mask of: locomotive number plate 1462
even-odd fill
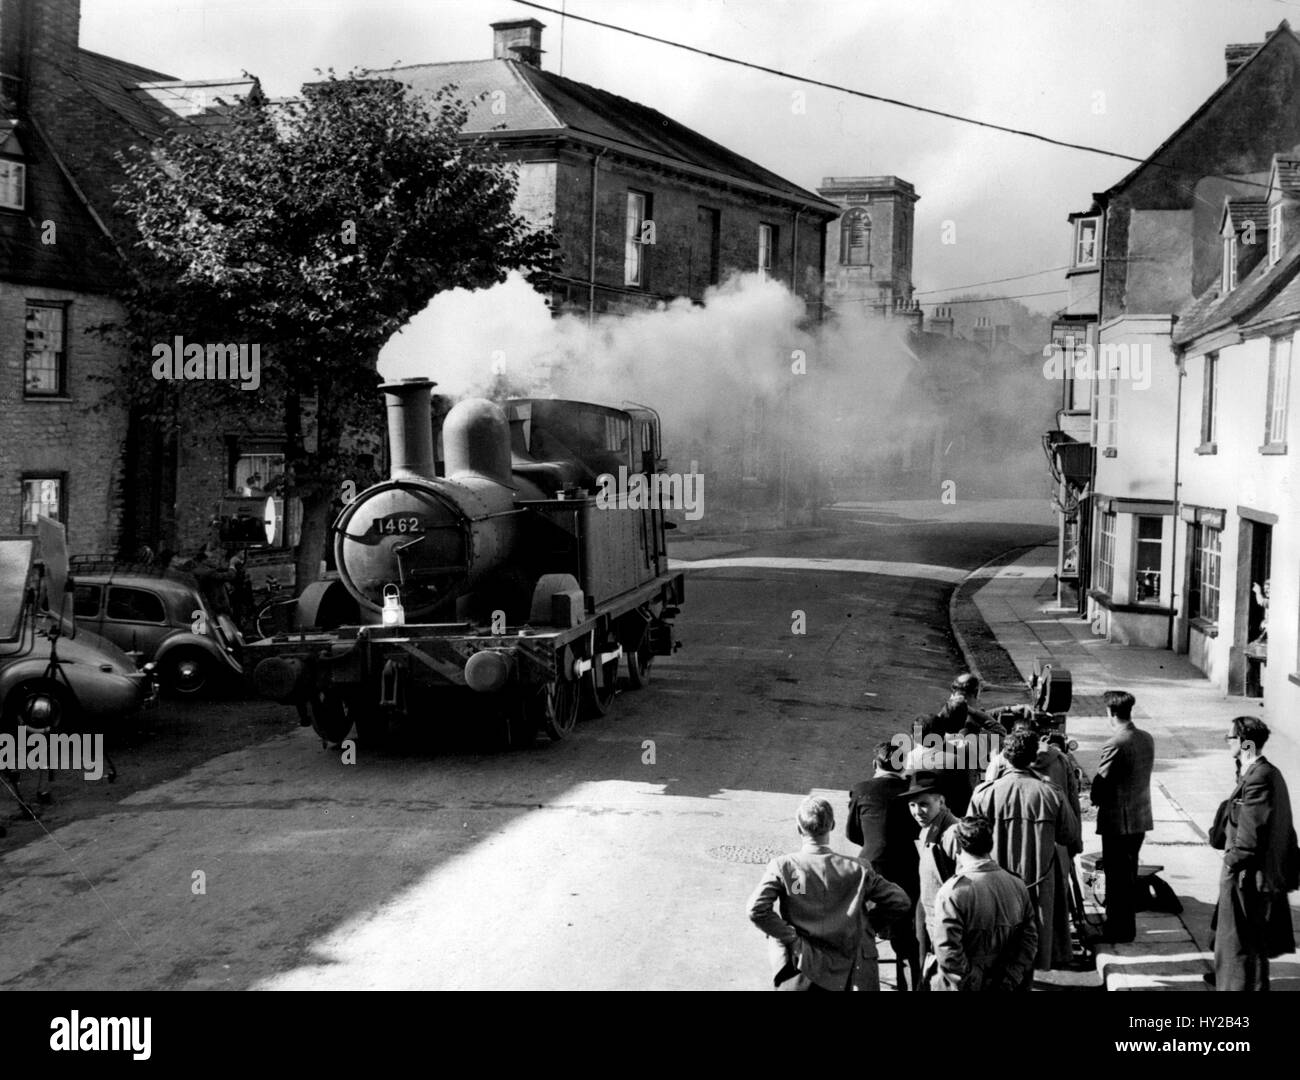
[[[425,525],[423,520],[420,516],[407,514],[394,514],[378,518],[372,523],[372,531],[381,535],[393,535],[420,534],[425,532]]]

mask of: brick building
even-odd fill
[[[0,80],[3,84],[0,213],[0,532],[34,531],[36,515],[45,514],[64,522],[73,550],[101,550],[117,544],[127,504],[128,468],[122,453],[128,426],[124,408],[105,401],[106,382],[124,359],[119,349],[90,330],[121,315],[112,294],[125,278],[110,215],[113,153],[159,125],[155,108],[131,96],[125,86],[167,76],[78,48],[79,4],[73,0],[4,0],[0,5]]]
[[[533,19],[493,23],[493,59],[417,65],[371,72],[407,83],[415,92],[431,94],[452,83],[471,106],[465,134],[487,138],[520,167],[517,209],[531,225],[551,227],[559,243],[562,262],[549,300],[555,312],[616,313],[683,296],[698,300],[731,271],[757,271],[780,280],[805,300],[812,315],[819,315],[826,224],[841,213],[837,207],[649,107],[541,68],[543,24]]]
[[[64,522],[72,552],[113,551],[136,543],[189,544],[204,539],[217,504],[204,484],[184,475],[187,464],[205,475],[228,448],[220,430],[201,447],[184,446],[142,423],[108,392],[123,364],[149,361],[127,355],[112,338],[91,332],[93,327],[122,320],[123,312],[113,295],[128,280],[131,226],[115,212],[113,187],[123,179],[115,155],[134,145],[147,144],[175,124],[219,123],[222,99],[249,92],[256,84],[250,79],[189,82],[79,47],[80,0],[0,0],[0,136],[0,328],[0,396],[0,532],[34,530],[36,515],[46,514]]]

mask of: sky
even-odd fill
[[[649,105],[810,190],[830,176],[894,174],[913,183],[918,194],[914,264],[917,298],[928,305],[974,284],[1034,273],[974,291],[1020,297],[1037,311],[1050,312],[1064,304],[1062,271],[1072,244],[1066,214],[1088,208],[1093,193],[1111,186],[1132,167],[1123,160],[1042,143],[804,84],[530,8],[512,0],[82,0],[81,45],[188,80],[256,74],[270,95],[291,95],[317,71],[491,57],[491,21],[535,17],[545,24],[543,67]],[[1300,20],[1299,0],[756,0],[541,0],[549,6],[767,67],[952,113],[1139,157],[1147,155],[1223,82],[1225,44],[1260,41],[1284,19]]]

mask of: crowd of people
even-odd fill
[[[967,673],[956,679],[944,708],[913,723],[913,739],[883,741],[873,751],[873,776],[850,789],[845,837],[861,849],[855,858],[831,850],[835,813],[827,799],[810,795],[795,815],[802,849],[771,861],[750,903],[749,919],[769,937],[774,988],[781,990],[877,990],[880,986],[876,938],[888,939],[897,961],[899,990],[1029,990],[1036,971],[1087,965],[1096,942],[1133,942],[1139,905],[1139,851],[1153,824],[1150,792],[1155,739],[1133,723],[1134,696],[1118,689],[1104,694],[1110,732],[1089,787],[1105,873],[1105,917],[1099,931],[1085,920],[1072,859],[1083,851],[1081,773],[1042,716],[1026,706],[1010,712],[1010,729],[978,706],[979,680]],[[1239,773],[1237,789],[1223,805],[1212,840],[1226,852],[1216,922],[1214,982],[1219,989],[1268,989],[1268,957],[1295,950],[1286,895],[1299,868],[1287,788],[1279,772],[1260,755],[1269,730],[1258,718],[1240,717],[1228,738]],[[990,750],[977,774],[968,751],[973,742]]]

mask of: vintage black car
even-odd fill
[[[162,689],[181,696],[202,696],[243,676],[240,655],[244,639],[228,616],[214,614],[201,595],[197,582],[189,574],[149,571],[139,567],[115,567],[84,557],[72,558],[73,612],[77,625],[99,634],[142,661],[155,663]]]

